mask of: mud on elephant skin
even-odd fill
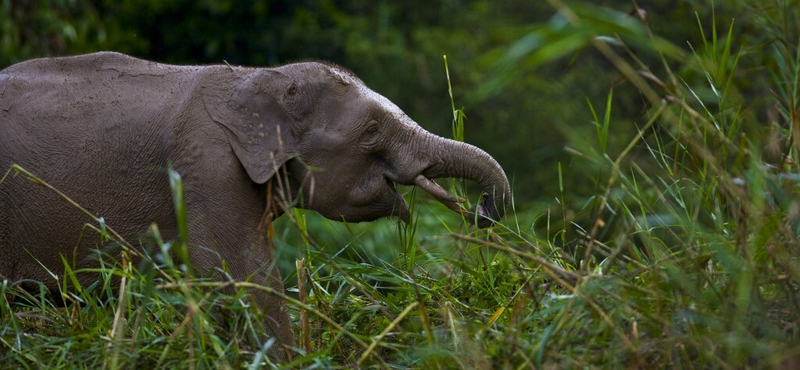
[[[170,163],[183,177],[190,228],[191,259],[197,270],[208,272],[225,259],[235,276],[283,290],[280,275],[258,229],[285,210],[279,199],[290,199],[294,205],[314,210],[331,219],[356,223],[391,216],[408,219],[409,209],[394,184],[417,185],[451,208],[486,228],[502,217],[510,199],[510,188],[504,171],[492,157],[477,147],[436,136],[422,129],[390,101],[366,87],[355,75],[337,66],[314,62],[290,64],[275,68],[248,68],[227,66],[177,66],[154,63],[115,53],[106,52],[72,57],[31,60],[0,70],[0,166],[4,171],[16,162],[97,215],[102,215],[121,235],[138,235],[155,221],[167,238],[176,236],[176,225],[166,169]],[[32,279],[56,286],[41,264],[55,272],[62,272],[61,255],[77,256],[77,267],[90,266],[87,257],[98,242],[87,237],[75,248],[85,216],[52,193],[19,178],[7,178],[0,188],[0,275],[12,281]],[[267,310],[268,325],[283,344],[295,344],[285,303],[268,294],[254,293],[255,302]],[[483,189],[482,201],[471,211],[464,211],[460,200],[432,182],[431,178],[456,177],[476,181]]]

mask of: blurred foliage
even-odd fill
[[[352,69],[372,88],[395,102],[426,129],[448,137],[451,118],[442,55],[448,55],[457,108],[465,105],[467,141],[483,148],[498,159],[512,179],[518,206],[537,201],[550,202],[558,192],[556,164],[562,162],[565,178],[578,178],[586,169],[574,164],[565,147],[595,131],[585,101],[602,102],[609,87],[622,76],[597,51],[587,47],[592,38],[625,36],[631,47],[648,42],[641,20],[631,14],[634,2],[623,0],[606,0],[571,8],[591,22],[579,33],[557,9],[559,2],[500,0],[390,1],[274,0],[252,1],[212,0],[0,0],[0,66],[36,57],[67,55],[102,50],[113,50],[148,59],[177,64],[203,64],[222,63],[267,66],[305,59],[327,59]],[[737,19],[739,33],[734,50],[745,48],[740,69],[754,76],[741,92],[748,100],[763,97],[772,77],[758,72],[765,63],[776,63],[762,47],[769,43],[790,48],[797,40],[764,40],[763,27],[783,27],[766,21],[774,13],[789,17],[797,14],[796,0],[782,1],[769,5],[747,0],[728,1],[714,9],[711,2],[698,0],[662,1],[642,3],[650,29],[679,50],[663,50],[671,58],[689,58],[692,40],[699,40],[698,17],[709,35],[710,18]],[[635,133],[634,123],[646,109],[645,100],[635,88],[620,88],[614,93],[616,136],[609,138],[609,148],[631,139],[623,133]],[[665,71],[659,55],[646,46],[637,54],[638,62],[658,77]],[[567,189],[589,197],[596,188],[593,183],[570,182]],[[675,72],[689,84],[706,78],[689,68]],[[721,24],[717,32],[725,32],[727,25]]]

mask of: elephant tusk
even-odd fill
[[[466,203],[466,200],[462,198],[449,193],[435,182],[420,174],[414,178],[414,183],[421,188],[430,194],[436,199],[450,209],[460,214],[465,214],[466,210],[461,207],[458,203]]]

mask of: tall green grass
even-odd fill
[[[575,155],[575,164],[590,169],[583,178],[564,178],[559,162],[548,169],[561,186],[548,208],[516,208],[493,230],[479,230],[421,194],[408,190],[414,216],[407,226],[390,220],[354,225],[331,222],[304,211],[291,212],[275,223],[275,244],[289,289],[284,297],[291,305],[299,346],[290,363],[277,363],[269,355],[270,341],[258,324],[263,318],[243,299],[248,283],[200,281],[185,267],[181,241],[163,241],[153,226],[153,243],[140,263],[132,264],[125,253],[106,254],[95,285],[81,287],[68,268],[60,303],[41,292],[24,292],[5,281],[0,287],[0,367],[9,368],[392,368],[470,369],[611,368],[791,368],[800,362],[798,236],[800,232],[798,82],[800,78],[800,49],[785,28],[764,21],[775,43],[753,50],[737,46],[737,23],[715,18],[708,25],[698,16],[698,38],[684,48],[657,38],[642,19],[611,25],[616,13],[552,1],[567,23],[554,22],[533,36],[565,37],[561,45],[607,57],[621,78],[619,84],[602,99],[588,101],[596,137],[575,133],[567,150]],[[765,66],[773,82],[771,96],[750,102],[742,88],[754,72],[738,69],[744,54],[770,50],[773,62]],[[631,119],[619,116],[616,98],[623,89],[639,90],[643,97],[643,113]],[[529,52],[535,64],[565,55],[530,38],[522,39],[515,49]],[[590,196],[571,194],[565,182],[588,181],[597,190]],[[456,137],[465,134],[464,116],[451,99]],[[656,55],[657,66],[646,65],[636,53]],[[180,209],[180,180],[174,176],[176,207]],[[234,286],[235,295],[221,288]]]

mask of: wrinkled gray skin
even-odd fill
[[[155,221],[166,239],[175,238],[177,229],[166,168],[170,162],[183,178],[189,217],[191,260],[201,273],[209,273],[225,259],[237,280],[248,278],[282,291],[281,277],[260,234],[267,206],[275,217],[286,209],[276,206],[278,195],[266,198],[268,184],[274,194],[284,193],[299,205],[316,211],[328,218],[353,222],[366,221],[393,215],[407,220],[409,210],[393,184],[411,184],[424,178],[459,177],[476,181],[485,191],[482,202],[471,215],[483,228],[501,217],[510,199],[510,188],[503,170],[487,153],[473,146],[445,139],[425,131],[388,100],[364,86],[358,78],[339,67],[313,62],[292,64],[270,69],[221,66],[172,66],[145,61],[115,53],[97,53],[82,56],[33,60],[7,67],[0,75],[0,175],[16,162],[88,209],[124,236],[140,235]],[[98,236],[88,231],[76,247],[83,224],[90,220],[52,192],[16,176],[0,184],[0,275],[9,281],[36,280],[55,288],[56,282],[36,260],[58,274],[63,271],[60,255],[65,255],[79,267],[89,266],[91,250],[100,246]],[[283,344],[295,344],[285,304],[273,296],[255,292],[256,303],[268,309],[268,326]]]

